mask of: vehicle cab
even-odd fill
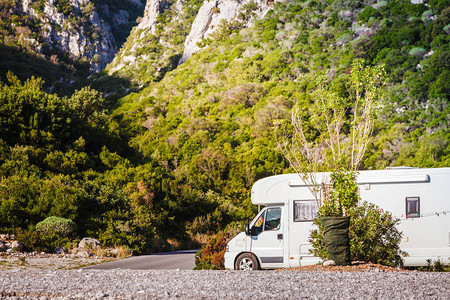
[[[248,270],[284,267],[284,255],[283,251],[284,245],[284,223],[281,221],[285,218],[284,205],[267,206],[259,212],[253,220],[246,225],[245,232],[240,233],[227,244],[227,250],[225,254],[225,267],[229,269]]]

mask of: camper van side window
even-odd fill
[[[406,200],[406,217],[409,218],[416,218],[420,217],[420,197],[407,197]]]
[[[280,229],[281,212],[281,208],[270,208],[267,210],[265,223],[264,228],[265,231],[270,230],[276,230]]]
[[[294,222],[306,222],[313,221],[317,216],[317,206],[315,200],[304,200],[300,201],[294,201]]]

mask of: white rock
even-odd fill
[[[90,252],[86,250],[81,250],[83,251],[78,251],[78,252],[74,254],[74,257],[88,258],[92,255],[91,254]]]
[[[328,260],[324,262],[323,265],[324,266],[336,266],[336,262],[333,260]]]
[[[93,238],[84,237],[80,242],[78,246],[79,248],[90,249],[96,250],[97,249],[101,249],[102,247],[101,242]]]
[[[14,250],[21,251],[23,250],[23,246],[22,243],[21,243],[18,241],[13,241],[11,245],[11,248]]]
[[[153,33],[155,33],[154,32],[156,28],[157,18],[159,14],[169,7],[169,2],[165,0],[149,0],[146,4],[144,15],[141,21],[136,28],[141,29],[146,29]]]

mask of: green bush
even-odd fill
[[[401,238],[401,234],[395,226],[400,220],[393,218],[391,213],[385,212],[376,205],[364,202],[362,206],[350,210],[350,216],[351,220],[349,232],[350,239],[351,255],[353,261],[362,261],[381,264],[389,266],[398,266],[403,264],[399,247]],[[313,247],[312,253],[324,260],[328,258],[326,250],[322,243],[323,239],[323,229],[321,225],[320,217],[315,220],[314,224],[318,225],[320,229],[312,230],[310,237],[310,241]]]
[[[40,222],[36,226],[36,230],[48,235],[55,234],[61,237],[67,237],[73,234],[77,228],[76,224],[71,220],[59,217],[51,216]]]
[[[416,57],[420,57],[424,56],[427,52],[424,48],[419,47],[415,47],[413,48],[409,51],[409,55],[416,56]]]
[[[55,3],[56,8],[58,12],[62,13],[66,16],[70,15],[70,13],[74,10],[72,5],[71,5],[70,1],[66,0],[56,0]]]
[[[323,202],[319,210],[319,214],[322,216],[348,216],[351,209],[357,205],[359,199],[358,192],[358,188],[356,182],[356,173],[352,171],[337,170],[331,173],[330,176],[332,187],[330,191],[331,193],[330,197],[326,197]]]
[[[450,265],[446,265],[441,262],[440,259],[436,260],[433,264],[431,259],[428,259],[426,260],[427,264],[426,266],[420,267],[418,269],[419,271],[428,272],[450,272]]]
[[[358,20],[361,21],[365,23],[372,17],[377,17],[380,15],[378,11],[374,8],[371,6],[367,6],[360,12],[358,16]]]
[[[62,238],[54,234],[49,235],[38,231],[30,230],[21,230],[19,229],[16,235],[17,240],[19,240],[24,246],[24,250],[29,252],[34,251],[39,253],[42,252],[53,253],[56,247],[66,247],[67,249],[71,249],[72,241],[68,238]]]

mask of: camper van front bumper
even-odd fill
[[[224,267],[227,269],[233,270],[234,268],[234,263],[237,253],[227,252],[225,252],[224,257]]]

